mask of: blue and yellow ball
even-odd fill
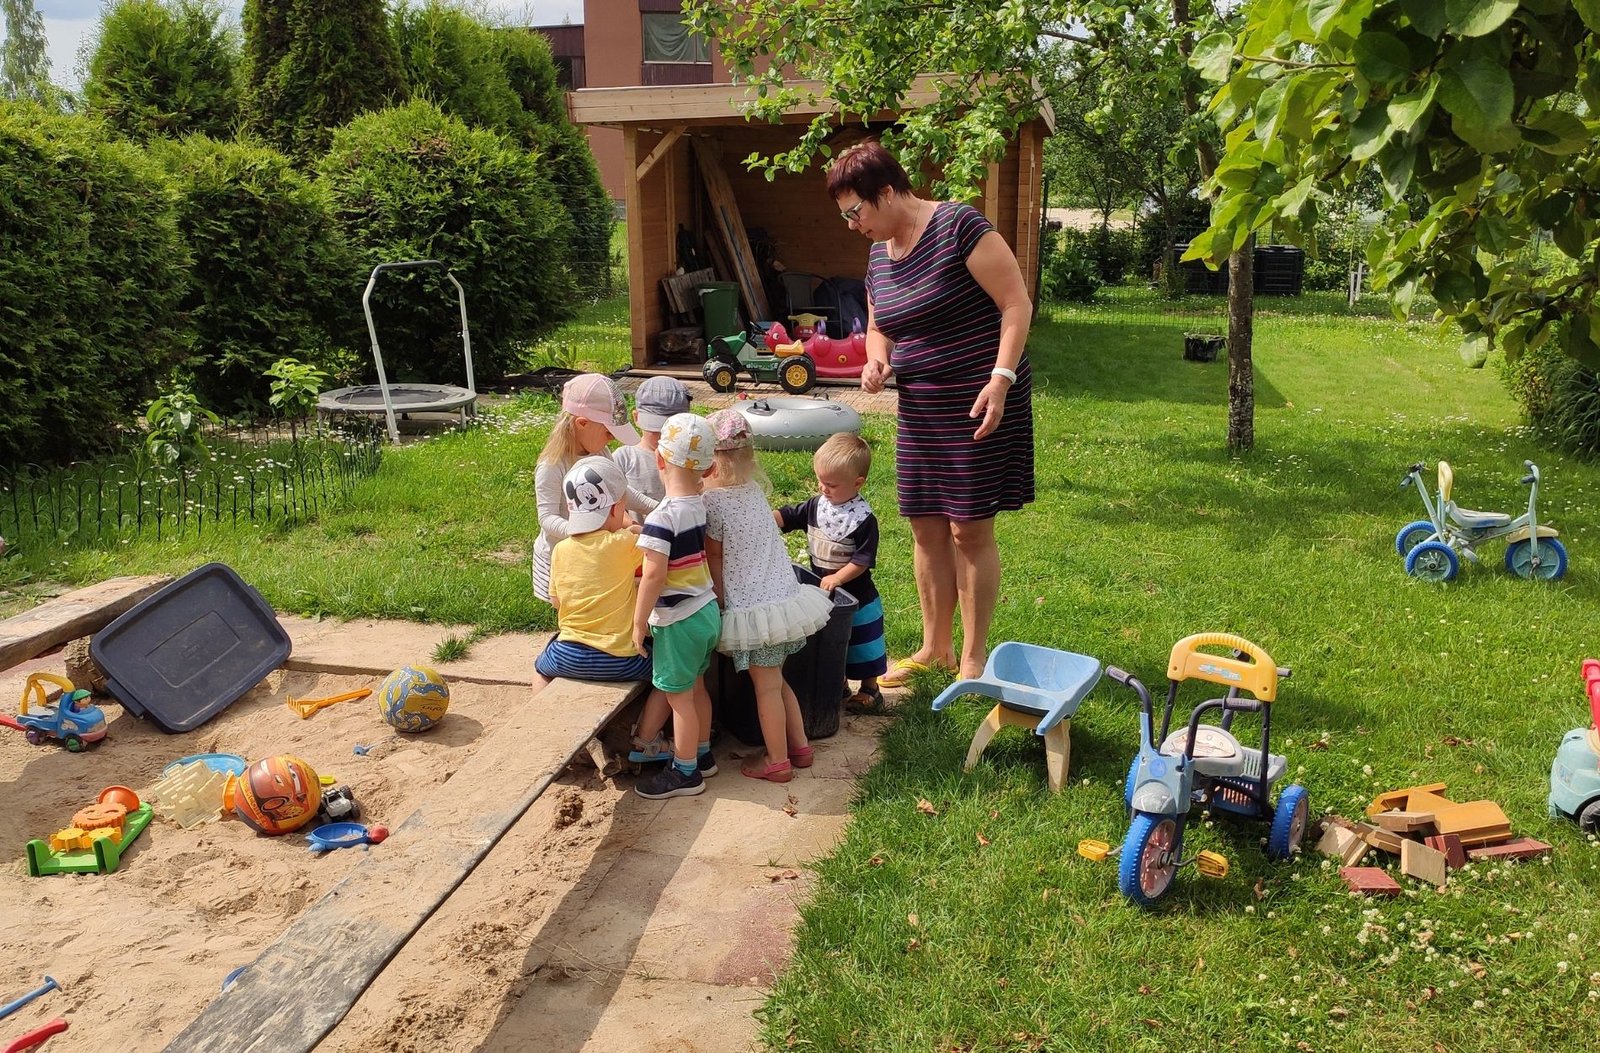
[[[401,732],[420,732],[428,730],[440,722],[445,715],[449,704],[449,688],[442,676],[428,665],[405,666],[392,672],[383,682],[378,693],[380,710],[385,721]]]

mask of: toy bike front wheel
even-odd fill
[[[1395,544],[1397,552],[1402,558],[1408,556],[1412,549],[1435,534],[1433,524],[1425,519],[1409,523],[1396,534]]]
[[[1183,823],[1180,817],[1136,813],[1121,850],[1119,864],[1119,889],[1130,900],[1142,907],[1152,908],[1169,890],[1175,876],[1181,853]]]
[[[781,388],[791,394],[804,394],[815,385],[815,367],[811,359],[805,356],[799,356],[788,359],[780,366],[778,380]]]
[[[1302,840],[1307,825],[1309,810],[1308,793],[1304,787],[1296,784],[1288,786],[1279,797],[1272,820],[1267,846],[1267,857],[1275,862],[1289,859]]]
[[[1564,575],[1567,564],[1567,554],[1563,545],[1555,538],[1539,538],[1536,543],[1527,539],[1517,541],[1508,546],[1505,555],[1505,563],[1508,570],[1520,578],[1537,578],[1541,580],[1556,580]],[[1536,556],[1538,565],[1534,565]]]
[[[1406,558],[1406,571],[1410,575],[1434,582],[1449,582],[1455,578],[1459,570],[1459,559],[1449,545],[1439,541],[1428,541],[1416,546]]]

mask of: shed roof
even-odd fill
[[[618,127],[666,122],[681,123],[741,123],[750,98],[750,86],[726,83],[691,85],[606,87],[578,89],[567,94],[570,115],[574,123]],[[835,104],[826,97],[822,82],[814,80],[789,81],[786,85],[815,96],[815,101],[803,100],[784,114],[784,124],[810,120],[814,115],[832,110]],[[904,109],[914,109],[937,99],[940,74],[919,75],[904,100]],[[1040,114],[1052,134],[1055,129],[1054,115],[1047,101],[1043,101]],[[891,110],[873,116],[878,119],[891,119],[896,115]]]

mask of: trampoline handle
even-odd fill
[[[428,259],[422,259],[379,264],[374,267],[371,276],[375,276],[384,271],[414,269],[429,267],[436,267],[445,268],[445,264],[440,261]]]

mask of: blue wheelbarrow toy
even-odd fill
[[[955,681],[935,698],[931,708],[937,712],[964,695],[977,695],[997,701],[973,735],[963,769],[970,772],[994,735],[1004,726],[1024,727],[1045,740],[1047,763],[1047,781],[1051,791],[1059,791],[1065,782],[1070,756],[1070,721],[1082,700],[1100,680],[1101,664],[1089,656],[1021,642],[1006,642],[993,649],[981,677]]]
[[[1572,729],[1564,735],[1552,765],[1548,809],[1551,817],[1562,817],[1576,821],[1585,834],[1600,834],[1600,661],[1586,658],[1581,665],[1591,718],[1590,727]]]
[[[1453,472],[1448,462],[1440,461],[1437,466],[1437,496],[1431,499],[1422,476],[1425,466],[1421,461],[1410,466],[1400,487],[1415,486],[1429,518],[1409,523],[1396,534],[1395,545],[1409,575],[1436,582],[1451,582],[1458,574],[1461,556],[1476,564],[1480,560],[1475,548],[1486,541],[1504,539],[1508,542],[1504,557],[1505,567],[1519,578],[1560,579],[1567,569],[1567,553],[1555,529],[1538,521],[1537,505],[1540,471],[1532,461],[1524,461],[1528,474],[1520,481],[1530,487],[1527,511],[1519,516],[1462,509],[1452,498]]]
[[[1291,671],[1276,666],[1266,651],[1242,637],[1224,633],[1201,633],[1179,640],[1171,651],[1168,670],[1169,685],[1163,718],[1157,730],[1151,693],[1135,676],[1114,667],[1105,671],[1112,680],[1134,691],[1140,701],[1140,750],[1131,763],[1124,793],[1132,821],[1120,849],[1092,839],[1079,842],[1078,853],[1092,860],[1119,859],[1119,891],[1139,906],[1151,908],[1169,891],[1179,868],[1193,862],[1204,876],[1219,878],[1227,875],[1228,859],[1217,853],[1204,850],[1185,860],[1182,843],[1191,809],[1197,805],[1216,814],[1268,824],[1267,856],[1275,861],[1288,859],[1299,846],[1308,825],[1308,792],[1300,785],[1288,785],[1273,804],[1271,790],[1287,771],[1286,757],[1270,753],[1271,707],[1279,684]],[[1196,704],[1186,724],[1173,731],[1170,727],[1181,685],[1193,679],[1226,687],[1226,695]],[[1242,745],[1231,729],[1240,712],[1261,715],[1260,748]],[[1202,717],[1214,711],[1221,713],[1218,723],[1202,723]],[[1205,653],[1204,648],[1229,650],[1228,656]]]

